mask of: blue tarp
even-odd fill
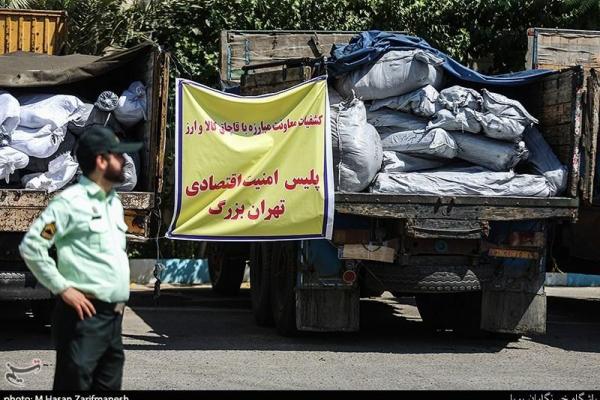
[[[352,38],[349,44],[343,45],[334,45],[331,51],[331,57],[328,62],[328,68],[329,74],[335,77],[354,70],[366,64],[375,62],[385,53],[392,50],[424,49],[445,60],[442,65],[447,73],[456,78],[474,83],[501,86],[511,86],[529,83],[543,76],[553,73],[554,71],[541,69],[533,70],[527,70],[514,73],[498,75],[483,75],[459,63],[444,53],[430,46],[426,41],[419,37],[378,31],[363,32]]]

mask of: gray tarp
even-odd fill
[[[451,130],[464,132],[479,133],[482,128],[478,112],[468,108],[462,108],[456,113],[446,109],[439,110],[428,124],[427,129],[441,128],[445,130]]]
[[[515,167],[521,161],[527,159],[529,153],[524,142],[514,143],[505,142],[468,133],[455,132],[449,132],[454,139],[458,147],[458,152],[457,157],[472,163],[494,171],[507,171]]]
[[[379,173],[370,189],[374,193],[387,193],[421,195],[448,195],[517,196],[548,197],[552,195],[547,179],[543,176],[536,175],[516,174],[512,171],[506,172],[493,172],[481,167],[453,168],[442,170],[406,173]]]
[[[443,76],[441,65],[443,60],[426,51],[417,49],[415,50],[396,50],[388,52],[378,59],[376,63],[371,65],[366,65],[335,80],[335,88],[343,97],[350,98],[353,92],[356,97],[366,100],[381,99],[405,94],[429,84],[435,87],[441,87]]]
[[[451,162],[447,159],[429,159],[393,151],[383,151],[383,161],[382,172],[390,173],[399,172],[409,172],[427,170],[441,167]]]
[[[568,169],[559,160],[554,153],[537,128],[533,126],[525,130],[524,141],[530,152],[530,154],[527,160],[527,164],[531,165],[534,171],[545,176],[551,186],[552,196],[560,194],[566,189],[568,176]]]
[[[359,192],[367,188],[381,167],[383,155],[380,138],[375,128],[366,121],[366,110],[363,102],[357,99],[347,102],[343,102],[332,106],[330,115],[333,153],[334,173],[336,181],[336,189],[345,192]]]
[[[367,112],[367,122],[377,128],[380,133],[383,132],[378,128],[389,127],[394,129],[384,130],[386,133],[392,131],[392,132],[425,129],[427,124],[427,119],[422,118],[408,113],[387,109],[383,109],[371,112]]]
[[[51,56],[32,53],[17,52],[0,56],[0,87],[20,87],[39,87],[59,85],[76,82],[104,74],[138,58],[140,54],[149,53],[156,45],[146,42],[128,49],[116,51],[109,55],[102,57],[76,54],[64,56]],[[40,69],[41,65],[45,69]]]
[[[382,139],[381,144],[384,150],[389,151],[395,151],[412,155],[433,157],[451,159],[457,156],[457,144],[452,136],[442,129],[437,128],[427,131],[413,131],[399,132],[388,135]]]
[[[412,112],[413,114],[425,117],[430,117],[437,111],[436,103],[439,93],[433,86],[428,85],[424,87],[403,95],[373,101],[369,109],[371,111],[375,111],[381,108],[385,107],[396,110],[406,112]]]

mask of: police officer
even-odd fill
[[[58,194],[35,221],[19,246],[20,253],[29,268],[39,281],[58,297],[52,320],[52,334],[57,353],[53,389],[58,390],[117,390],[121,388],[124,357],[121,333],[124,304],[129,299],[129,266],[126,251],[125,224],[122,203],[112,186],[123,182],[123,152],[139,151],[143,143],[121,143],[111,129],[97,125],[86,129],[79,141],[76,153],[83,174],[78,183]],[[48,251],[53,244],[57,248],[58,266],[49,255]]]

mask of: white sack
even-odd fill
[[[426,170],[442,167],[448,163],[448,159],[429,159],[410,155],[393,151],[383,151],[383,161],[382,172],[388,173],[401,172],[408,172]]]
[[[411,112],[416,115],[426,117],[432,116],[437,111],[436,102],[439,95],[438,91],[432,85],[428,85],[424,87],[404,95],[386,98],[379,100],[374,100],[369,109],[372,112],[385,107],[395,110],[406,112]]]
[[[551,187],[552,196],[560,194],[566,189],[568,177],[568,172],[567,167],[562,164],[556,156],[537,128],[533,126],[526,130],[524,137],[524,141],[530,153],[526,163],[532,167],[535,172],[543,175],[548,181]]]
[[[92,114],[94,108],[94,104],[88,103],[83,103],[76,117],[70,121],[68,125],[68,129],[76,135],[79,136],[82,134],[84,129],[87,124],[91,114]]]
[[[44,173],[39,173],[29,174],[22,177],[22,182],[26,189],[44,190],[50,193],[62,188],[72,180],[76,173],[78,168],[78,164],[69,153],[65,153],[50,162],[48,171]]]
[[[515,167],[521,161],[527,159],[528,151],[524,142],[514,143],[504,142],[468,133],[450,132],[458,147],[457,157],[488,169],[495,171],[507,171]]]
[[[481,131],[482,127],[479,121],[478,112],[468,108],[462,108],[456,113],[446,109],[442,109],[436,113],[434,118],[427,124],[427,129],[441,128],[447,131],[456,131],[478,133]]]
[[[485,89],[482,89],[482,96],[483,100],[482,107],[484,111],[488,111],[495,115],[519,120],[526,125],[533,123],[538,123],[538,120],[530,114],[527,111],[520,102],[510,99],[503,95],[491,92]]]
[[[476,90],[455,85],[440,91],[438,98],[438,103],[440,108],[444,108],[454,112],[455,113],[462,108],[469,108],[476,111],[481,111],[482,97]]]
[[[24,153],[10,147],[0,147],[0,180],[4,179],[8,184],[10,175],[15,172],[15,170],[24,168],[28,165],[29,161],[29,157]]]
[[[47,158],[54,154],[64,139],[67,130],[66,126],[60,127],[56,129],[52,128],[50,124],[40,128],[33,129],[20,126],[13,132],[11,147],[12,147],[30,156],[38,158]]]
[[[0,90],[0,146],[5,146],[10,144],[12,133],[19,123],[20,119],[20,105],[17,99],[9,93]]]
[[[120,191],[132,191],[135,187],[137,183],[137,179],[136,168],[133,159],[127,154],[123,152],[123,156],[125,160],[123,168],[123,173],[125,180],[121,183],[114,186],[115,190]]]
[[[371,112],[367,112],[367,122],[375,127],[381,134],[380,128],[387,127],[391,127],[392,129],[386,131],[401,131],[425,129],[427,125],[427,120],[407,113],[386,109],[382,109],[380,110]]]
[[[114,115],[120,123],[126,127],[130,127],[142,120],[147,120],[147,108],[146,87],[139,81],[135,81],[130,85],[128,89],[123,92],[119,99],[117,107],[113,112]]]
[[[353,91],[355,96],[364,100],[383,99],[408,93],[423,86],[430,85],[440,88],[444,76],[440,66],[444,61],[431,53],[420,49],[413,50],[399,50],[389,51],[373,64],[366,65],[356,70],[350,72],[336,79],[335,84],[336,90],[344,97],[351,98]]]
[[[69,95],[59,95],[42,94],[38,95],[28,95],[18,98],[21,104],[20,115],[20,126],[28,128],[41,128],[49,124],[53,130],[65,125],[69,122],[76,119],[81,118],[81,113],[84,112],[84,104],[77,97]]]
[[[523,133],[525,126],[520,120],[511,118],[498,116],[488,112],[478,116],[485,136],[496,139],[513,142],[520,142],[523,138]]]
[[[366,122],[366,111],[362,101],[355,99],[350,102],[340,103],[331,107],[331,124],[334,172],[337,189],[347,192],[358,192],[365,189],[371,182],[381,167],[383,153],[379,136],[374,127]]]
[[[387,193],[417,195],[458,196],[456,195],[475,196],[520,196],[547,197],[551,195],[547,180],[542,176],[534,175],[516,174],[512,172],[493,172],[480,167],[467,167],[433,171],[405,173],[379,173],[371,187],[371,193]]]
[[[457,144],[449,133],[441,129],[433,129],[429,131],[412,131],[398,132],[385,137],[382,141],[382,146],[385,151],[397,151],[407,154],[425,156],[432,156],[449,159],[456,157],[457,153]]]

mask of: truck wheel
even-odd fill
[[[242,283],[245,266],[246,257],[238,254],[235,251],[231,252],[226,243],[209,243],[206,250],[206,257],[208,260],[208,268],[213,290],[218,294],[232,296],[238,294]]]
[[[415,296],[418,310],[424,323],[429,327],[437,330],[446,329],[452,329],[457,333],[469,335],[480,332],[481,310],[481,292],[468,292],[464,293],[422,293]]]
[[[284,336],[292,336],[297,333],[296,320],[295,297],[296,276],[298,267],[298,255],[299,245],[295,242],[279,242],[273,245],[273,253],[270,274],[272,314],[278,333]]]
[[[250,267],[250,282],[252,306],[253,312],[256,322],[260,326],[269,326],[273,325],[273,317],[270,298],[270,274],[271,252],[271,246],[267,243],[255,243],[251,246]]]

